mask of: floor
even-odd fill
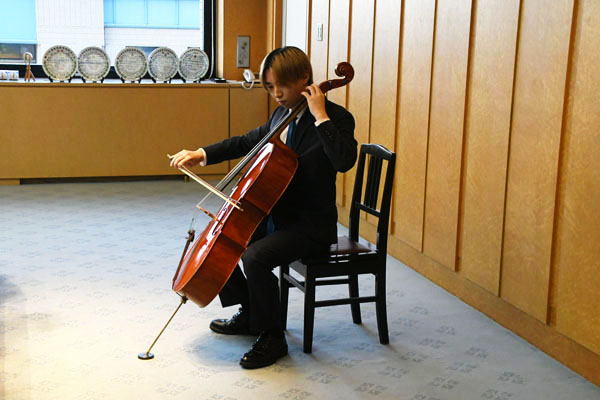
[[[362,305],[363,325],[353,325],[348,305],[317,310],[313,354],[302,353],[302,301],[298,290],[291,291],[287,338],[291,353],[273,366],[251,372],[240,368],[237,361],[251,345],[254,338],[219,336],[208,330],[212,318],[228,317],[237,311],[234,307],[222,309],[217,299],[203,310],[190,302],[184,305],[153,349],[155,359],[141,362],[136,354],[145,352],[180,301],[170,286],[180,256],[196,203],[205,191],[197,184],[178,181],[38,184],[0,187],[0,398],[8,400],[81,399],[347,399],[465,400],[474,399],[513,400],[600,400],[600,389],[393,258],[388,259],[388,313],[390,345],[379,345],[373,304]],[[318,297],[344,295],[347,289],[328,286],[317,289]],[[365,279],[359,283],[364,294],[373,289],[373,280]],[[207,219],[201,212],[196,219],[196,229],[202,230]],[[217,208],[220,202],[212,200],[207,208]]]

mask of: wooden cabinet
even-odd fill
[[[183,148],[192,149],[227,138],[231,133],[238,134],[251,125],[258,125],[268,118],[267,93],[260,87],[246,91],[234,84],[171,84],[109,84],[57,83],[49,84],[1,83],[0,88],[0,108],[3,117],[0,129],[0,180],[31,178],[96,177],[158,175],[170,175],[178,173],[168,166],[167,154],[176,152]],[[223,174],[228,172],[228,163],[222,163],[202,168],[202,174]]]

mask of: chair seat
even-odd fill
[[[330,246],[329,254],[334,255],[355,254],[372,252],[374,250],[357,242],[353,240],[347,236],[338,236],[338,241]]]
[[[327,255],[305,258],[301,260],[302,265],[330,265],[333,263],[341,262],[359,257],[365,261],[372,256],[376,257],[378,253],[377,249],[372,249],[353,240],[347,236],[338,236],[337,243],[332,244]],[[300,268],[304,268],[301,265]]]

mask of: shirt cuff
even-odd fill
[[[203,156],[203,161],[202,161],[198,164],[202,167],[206,166],[207,164],[207,158],[205,150],[203,148],[199,148],[197,151],[201,153]]]
[[[325,118],[315,121],[314,125],[317,127],[321,124],[325,122],[330,120],[330,118]]]

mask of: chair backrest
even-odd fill
[[[377,251],[385,255],[387,251],[387,243],[392,190],[395,167],[395,153],[378,144],[363,144],[360,148],[352,199],[349,222],[349,237],[358,243],[360,216],[361,210],[378,218],[376,247]],[[387,162],[383,191],[379,190],[384,160]],[[363,185],[365,174],[365,166],[368,162],[365,185]],[[381,201],[377,202],[381,191]]]

